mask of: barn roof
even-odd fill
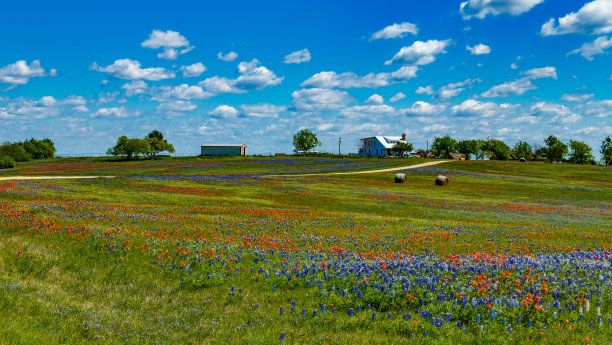
[[[248,146],[245,144],[203,144],[200,146],[205,147],[237,147]]]

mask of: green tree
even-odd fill
[[[524,141],[519,141],[514,144],[514,145],[512,149],[512,153],[516,156],[517,159],[521,159],[530,160],[533,154],[532,148],[531,145]]]
[[[29,156],[33,159],[48,159],[54,157],[55,149],[53,141],[49,139],[37,140],[31,137],[31,139],[18,143],[23,146]]]
[[[395,152],[401,155],[403,155],[404,152],[408,152],[412,151],[414,147],[413,146],[411,143],[403,142],[398,142],[391,147],[391,151]]]
[[[569,147],[570,148],[569,159],[572,163],[583,165],[588,163],[594,159],[594,157],[592,154],[592,148],[588,145],[583,142],[578,141],[570,140]]]
[[[173,145],[167,142],[164,138],[162,133],[156,130],[154,130],[149,133],[145,139],[149,142],[151,150],[150,157],[155,158],[158,153],[166,151],[170,153],[174,153],[175,151]]]
[[[485,149],[490,160],[508,160],[510,155],[511,150],[509,146],[502,141],[497,139],[490,138],[486,141],[485,145]]]
[[[467,160],[471,159],[471,154],[477,155],[480,149],[480,147],[481,143],[477,140],[461,140],[456,143],[456,148],[458,152],[463,154],[465,155],[465,159]]]
[[[14,168],[15,166],[15,161],[12,157],[0,155],[0,169],[5,169]]]
[[[608,135],[602,142],[600,150],[601,156],[602,154],[602,162],[606,165],[612,165],[612,140]]]
[[[130,159],[132,157],[127,157],[127,146],[128,140],[129,140],[127,136],[120,136],[117,141],[115,145],[107,150],[107,154],[115,156],[126,156],[126,159]]]
[[[435,137],[431,148],[434,153],[435,151],[437,158],[451,158],[450,152],[451,154],[455,148],[457,142],[452,138],[447,135],[443,137]]]
[[[475,158],[478,160],[484,160],[484,158],[486,158],[488,154],[487,149],[487,141],[482,139],[477,139],[479,140],[476,140],[478,144],[478,149],[476,153],[475,154]]]
[[[127,145],[127,149],[128,153],[132,153],[136,157],[142,154],[143,155],[148,156],[152,155],[153,150],[150,143],[147,139],[143,139],[133,138],[134,139],[129,139]]]
[[[24,147],[18,143],[13,143],[5,142],[0,148],[0,156],[11,157],[14,161],[18,162],[22,162],[27,161],[31,159]]]
[[[303,151],[308,151],[318,146],[321,146],[321,142],[318,139],[315,133],[307,129],[301,130],[293,136],[293,145],[295,149],[294,152]]]
[[[558,161],[562,161],[564,157],[568,152],[568,146],[562,142],[554,135],[550,135],[544,142],[546,146],[546,156],[549,162]]]

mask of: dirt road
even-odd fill
[[[332,173],[317,173],[305,174],[283,175],[270,175],[276,177],[289,177],[318,176],[341,175],[367,174],[398,171],[413,169],[435,165],[450,162],[450,160],[445,160],[443,161],[435,161],[418,164],[399,167],[390,168],[373,170],[361,171],[336,172]]]

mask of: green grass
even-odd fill
[[[289,282],[282,277],[254,275],[261,265],[272,271],[306,253],[314,253],[308,264],[334,260],[338,248],[354,253],[423,255],[425,249],[442,258],[456,254],[481,253],[498,256],[557,253],[577,250],[610,250],[612,214],[611,168],[538,164],[460,161],[405,172],[409,180],[403,184],[393,184],[393,173],[306,177],[270,177],[266,174],[358,170],[423,162],[411,161],[315,158],[207,158],[165,161],[111,162],[67,160],[21,164],[14,174],[81,174],[120,175],[115,179],[0,182],[0,344],[64,343],[135,344],[277,343],[283,331],[286,343],[385,344],[590,343],[610,344],[612,326],[589,328],[587,323],[547,319],[548,328],[516,325],[512,333],[493,323],[481,333],[476,325],[468,324],[465,332],[448,323],[438,331],[412,309],[410,323],[401,319],[405,309],[392,307],[391,321],[382,305],[375,304],[377,319],[371,320],[372,310],[365,310],[356,317],[348,317],[346,309],[354,303],[338,296],[323,295],[316,285],[307,288],[305,281]],[[167,265],[187,259],[173,253],[189,249],[213,250],[221,259],[232,259],[232,266],[191,262],[193,275],[177,269],[167,270]],[[321,303],[333,303],[338,312],[311,316]],[[439,172],[450,177],[450,185],[438,188],[432,183]],[[266,263],[256,262],[256,251],[269,250]],[[602,314],[610,316],[609,297],[605,297]],[[288,312],[295,298],[296,314]],[[241,261],[233,262],[236,253],[241,253]],[[150,264],[165,259],[166,265]],[[332,281],[339,288],[346,282]],[[241,268],[241,274],[228,268]],[[207,271],[215,276],[206,280]]]

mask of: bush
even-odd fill
[[[0,156],[0,169],[4,169],[13,168],[15,167],[15,161],[13,158],[4,156]]]

